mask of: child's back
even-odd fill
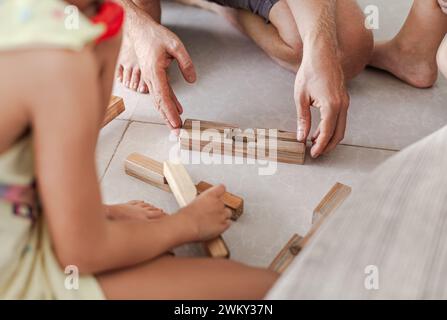
[[[25,1],[7,0],[0,2],[0,66],[5,76],[0,79],[0,94],[2,98],[0,108],[0,181],[0,256],[0,298],[102,298],[102,293],[93,277],[81,277],[80,290],[67,290],[64,286],[66,277],[53,253],[46,224],[40,211],[35,182],[34,141],[33,130],[28,107],[42,93],[42,99],[48,99],[48,90],[58,92],[59,87],[48,88],[38,81],[46,78],[46,67],[50,75],[58,61],[50,61],[65,49],[78,51],[102,33],[103,27],[92,25],[84,16],[80,15],[81,29],[73,31],[63,27],[66,19],[64,11],[67,4],[54,0]]]

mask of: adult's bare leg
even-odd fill
[[[298,70],[302,57],[302,41],[294,19],[286,1],[282,0],[275,4],[270,11],[269,19],[271,23],[267,24],[263,18],[247,10],[239,9],[225,8],[205,0],[176,0],[184,4],[197,6],[216,13],[224,17],[231,23],[248,36],[275,61],[282,66],[295,72]],[[355,0],[346,0],[337,2],[337,25],[339,41],[343,54],[343,62],[346,78],[351,79],[361,72],[369,61],[372,53],[373,43],[372,32],[364,27],[364,15]]]
[[[247,35],[273,59],[281,65],[295,72],[297,71],[301,63],[303,49],[302,46],[302,40],[297,28],[296,23],[288,6],[285,0],[281,0],[272,7],[269,17],[271,24],[266,24],[264,19],[246,10],[237,10],[237,20]],[[363,70],[370,58],[373,46],[373,37],[371,31],[364,28],[364,15],[354,0],[337,1],[337,15],[336,19],[339,44],[342,52],[343,65],[346,79],[348,80],[354,77]]]
[[[400,31],[392,40],[376,44],[370,65],[389,72],[398,78],[411,85],[418,88],[425,88],[430,87],[436,82],[438,71],[436,60],[436,55],[439,47],[447,31],[447,15],[443,13],[436,0],[415,0],[409,15],[404,25]]]

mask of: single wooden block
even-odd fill
[[[170,187],[180,207],[184,207],[191,203],[195,199],[197,195],[197,190],[184,166],[180,163],[175,163],[167,161],[163,163],[163,172]]]
[[[125,161],[125,172],[129,175],[168,192],[171,192],[169,185],[163,173],[163,164],[149,157],[136,153],[132,153]],[[222,198],[225,205],[227,207],[232,211],[232,220],[236,220],[243,214],[244,200],[240,197],[228,192],[226,192]],[[199,194],[212,187],[212,185],[206,182],[202,181],[196,185],[197,193]]]
[[[236,221],[243,213],[244,204],[244,200],[240,197],[228,192],[227,192],[223,195],[222,199],[226,207],[228,207],[232,212],[232,220]],[[197,190],[199,194],[213,187],[214,186],[204,181],[200,181],[196,186]]]
[[[119,97],[114,96],[113,95],[107,108],[104,120],[102,126],[104,127],[113,120],[119,115],[123,112],[125,111],[125,107],[123,99]]]
[[[350,195],[351,191],[352,191],[350,187],[340,183],[336,183],[332,188],[326,195],[314,210],[312,223],[314,224],[318,222],[318,220],[334,212],[346,199]]]
[[[180,163],[164,162],[163,173],[180,207],[185,207],[193,201],[197,195],[197,190],[184,166]],[[229,251],[222,237],[218,237],[218,238],[205,242],[204,247],[213,258],[229,258]]]
[[[279,273],[283,273],[293,260],[302,250],[322,224],[327,217],[331,214],[344,202],[351,192],[351,188],[340,183],[336,183],[320,202],[315,209],[313,213],[313,225],[304,238],[298,235],[294,235],[292,238],[280,252],[268,268]]]
[[[243,130],[233,125],[215,122],[187,119],[184,123],[179,137],[181,149],[222,154],[274,161],[295,164],[304,164],[306,148],[306,144],[296,141],[296,133],[279,130],[276,130],[276,139],[270,136],[269,129],[261,129]]]
[[[275,258],[271,264],[270,263],[269,269],[277,272],[281,274],[284,272],[301,250],[300,242],[303,238],[295,233],[285,246]]]
[[[127,174],[143,181],[171,193],[171,190],[163,173],[163,164],[157,161],[143,155],[136,153],[132,153],[125,161],[125,170]]]
[[[320,227],[327,217],[331,214],[344,202],[351,192],[351,188],[350,187],[340,183],[336,183],[325,196],[320,202],[314,210],[313,221],[314,219],[313,225],[310,230],[306,235],[299,243],[302,249],[310,240],[315,233]]]

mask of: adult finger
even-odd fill
[[[315,141],[315,145],[311,149],[311,157],[316,158],[322,154],[332,137],[334,133],[336,126],[338,118],[338,112],[335,111],[333,107],[324,106],[320,109],[321,115],[321,121],[319,127],[320,131],[318,136]]]
[[[336,147],[344,138],[346,128],[347,118],[347,109],[343,108],[338,116],[337,125],[333,136],[323,153],[326,154],[330,152],[336,148]]]
[[[183,112],[183,108],[182,106],[178,100],[171,86],[171,97],[174,101],[177,107],[178,113],[181,115]]]
[[[300,93],[295,99],[297,111],[297,140],[301,142],[305,142],[309,134],[311,126],[311,117],[310,104],[311,106],[310,100],[308,96],[302,93]]]
[[[177,109],[177,105],[171,96],[171,88],[166,75],[166,71],[164,68],[156,66],[153,70],[154,74],[151,80],[152,88],[150,88],[151,94],[154,100],[154,104],[159,112],[163,111],[166,117],[170,124],[173,128],[177,128],[181,126],[181,121],[179,113]]]
[[[167,48],[168,53],[176,59],[185,80],[190,83],[194,83],[197,77],[194,66],[192,60],[183,43],[179,39],[175,39]]]

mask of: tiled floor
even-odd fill
[[[310,226],[312,209],[335,182],[339,181],[355,187],[362,177],[397,151],[436,130],[447,122],[447,113],[445,109],[446,80],[440,80],[433,89],[425,90],[414,89],[381,72],[367,70],[349,85],[352,100],[348,130],[344,144],[329,156],[315,161],[310,160],[303,166],[279,164],[276,174],[271,176],[258,176],[258,165],[187,165],[188,170],[195,181],[204,180],[213,183],[222,182],[233,192],[243,196],[246,200],[244,216],[224,235],[234,259],[259,266],[266,266],[293,233],[305,233]],[[294,130],[295,112],[292,95],[294,75],[277,66],[249,40],[242,36],[223,19],[205,11],[170,3],[164,3],[164,23],[177,33],[184,42],[191,54],[198,72],[199,80],[196,85],[187,85],[174,67],[171,74],[174,89],[185,110],[184,118],[190,117],[231,123],[249,127],[268,127]],[[123,160],[131,152],[140,152],[160,160],[167,159],[174,142],[155,111],[150,97],[132,93],[116,84],[115,93],[125,98],[127,111],[103,130],[99,143],[98,160],[104,198],[108,204],[137,199],[143,199],[172,212],[177,208],[174,198],[170,195],[126,176],[123,171]],[[388,38],[398,30],[411,4],[410,0],[387,1],[383,0],[360,0],[361,5],[376,4],[381,8],[381,27],[377,32],[377,38]]]

